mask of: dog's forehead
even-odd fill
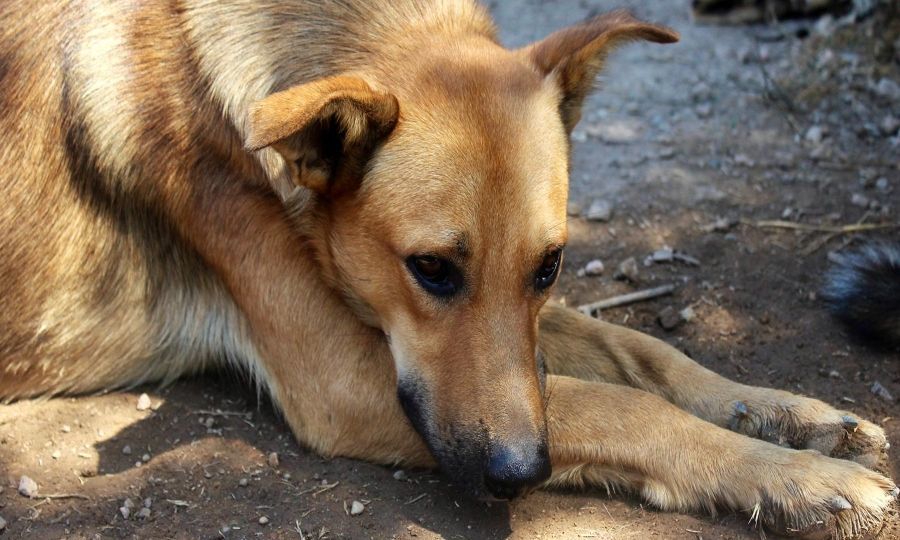
[[[449,92],[406,103],[401,100],[402,117],[397,129],[373,165],[372,181],[364,184],[368,197],[379,206],[382,217],[390,216],[399,243],[423,247],[463,245],[470,249],[487,240],[485,234],[506,235],[517,238],[523,248],[532,251],[565,241],[565,212],[567,191],[568,143],[560,120],[555,92],[539,83],[526,87],[522,81],[513,79],[511,91],[498,84],[496,74],[484,74],[494,85],[479,89],[474,79],[459,85],[472,87],[466,93],[450,84]]]

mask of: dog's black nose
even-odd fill
[[[535,486],[549,478],[551,471],[550,460],[546,444],[533,445],[530,449],[526,447],[500,446],[492,449],[488,464],[484,474],[485,487],[491,495],[499,499],[512,499],[520,495],[525,488]]]

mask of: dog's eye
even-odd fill
[[[441,297],[449,297],[456,293],[462,283],[461,275],[457,268],[449,261],[430,255],[412,256],[407,259],[407,267],[422,288],[433,295]]]
[[[535,287],[539,290],[545,289],[554,283],[559,271],[562,251],[561,249],[555,249],[545,255],[540,267],[535,274]]]

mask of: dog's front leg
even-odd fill
[[[694,511],[725,507],[751,514],[751,518],[780,533],[811,535],[840,539],[854,537],[877,528],[887,507],[897,494],[894,484],[888,479],[853,462],[826,457],[816,452],[788,449],[722,429],[689,414],[657,396],[625,386],[590,382],[562,376],[549,376],[547,382],[547,414],[553,475],[549,485],[621,487],[638,492],[656,506],[666,510]]]
[[[548,305],[542,311],[540,325],[540,346],[549,372],[590,380],[629,385],[658,395],[691,413],[716,425],[779,444],[799,448],[815,449],[830,456],[853,459],[867,466],[873,466],[883,455],[888,446],[883,430],[878,426],[817,400],[774,389],[749,386],[729,380],[701,366],[668,344],[645,334],[600,321],[563,307]]]
[[[309,246],[295,229],[284,206],[273,194],[234,182],[220,182],[187,217],[191,239],[227,289],[247,323],[250,335],[226,338],[245,343],[236,359],[267,389],[299,441],[325,455],[353,457],[384,464],[403,463],[410,466],[432,466],[434,462],[426,446],[406,418],[398,402],[396,377],[390,352],[382,332],[361,322],[336,292],[321,279],[321,270]]]

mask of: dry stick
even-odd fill
[[[38,499],[65,499],[74,498],[86,500],[90,500],[91,499],[87,496],[79,494],[73,494],[63,493],[61,494],[40,494],[35,496],[34,498]]]
[[[193,415],[198,415],[213,416],[226,417],[235,416],[239,417],[248,416],[253,413],[247,412],[233,411],[211,410],[198,410],[196,411],[191,411],[190,414]]]
[[[661,286],[616,296],[602,300],[578,306],[576,309],[583,314],[591,316],[596,311],[620,306],[651,299],[670,294],[675,290],[675,285],[671,284]]]
[[[900,228],[900,224],[866,224],[862,223],[839,226],[818,226],[779,220],[774,220],[770,221],[760,221],[756,222],[746,221],[742,222],[760,228],[777,228],[840,234],[844,234],[875,230],[895,228]]]
[[[818,249],[827,244],[833,239],[841,235],[839,233],[828,233],[810,244],[800,252],[804,256],[808,256],[817,251]],[[865,222],[869,217],[871,213],[870,211],[866,211],[860,219],[855,224],[859,225]]]

